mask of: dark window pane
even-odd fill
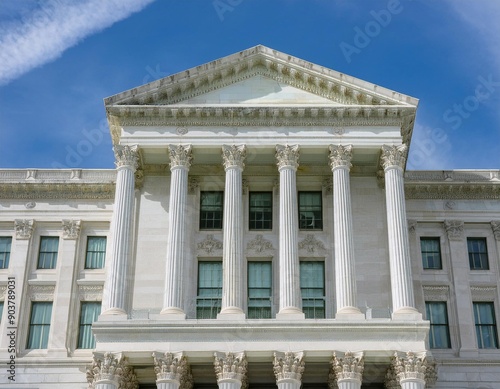
[[[447,311],[447,307],[446,302],[426,302],[426,317],[430,322],[429,343],[431,348],[451,348]]]
[[[248,319],[260,319],[271,318],[271,304],[272,282],[272,265],[270,261],[263,262],[248,262]]]
[[[57,260],[59,237],[52,237],[42,236],[40,240],[40,247],[37,268],[40,269],[54,269],[56,266]]]
[[[208,262],[203,261],[198,263],[198,283],[197,302],[196,317],[199,319],[215,319],[221,308],[222,286],[222,262]]]
[[[298,192],[299,214],[299,229],[317,229],[321,230],[323,228],[322,217],[322,192]]]
[[[9,265],[12,238],[10,237],[0,237],[0,269],[7,269]]]
[[[320,261],[300,261],[300,286],[301,290],[303,311],[306,318],[325,318],[325,295],[324,272],[324,262]]]
[[[494,306],[492,302],[478,302],[473,304],[477,340],[479,348],[489,348],[498,349],[498,338],[495,315]]]
[[[249,201],[249,230],[272,230],[272,192],[250,192]]]
[[[52,302],[33,302],[31,311],[29,331],[27,345],[27,349],[47,349],[48,341],[50,330],[51,315],[52,307]]]
[[[85,265],[85,269],[100,269],[104,267],[105,258],[106,250],[106,237],[89,236],[87,239],[87,247]]]
[[[92,323],[96,321],[101,311],[101,302],[82,302],[81,307],[79,329],[79,334],[77,348],[82,349],[93,349],[95,346],[95,340],[91,329]]]
[[[223,191],[211,192],[203,191],[200,195],[200,229],[222,229],[223,203]]]
[[[485,238],[467,238],[467,242],[469,259],[470,269],[473,270],[489,270],[487,247]]]
[[[441,257],[440,244],[440,239],[433,237],[422,237],[420,241],[421,245],[421,252],[423,264],[423,269],[442,269]]]

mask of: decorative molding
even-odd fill
[[[247,195],[248,193],[249,183],[248,179],[242,179],[242,193],[243,195]]]
[[[325,194],[332,194],[333,190],[333,177],[329,177],[325,179],[324,179],[322,183],[322,187],[325,192]]]
[[[139,148],[137,145],[131,146],[127,146],[116,144],[113,148],[114,153],[116,158],[115,164],[117,168],[124,167],[129,167],[135,172],[139,165]]]
[[[312,234],[307,234],[305,238],[301,241],[298,244],[299,249],[303,250],[305,249],[309,253],[313,253],[317,250],[325,250],[324,244],[320,240],[316,239],[314,235]]]
[[[103,291],[103,285],[79,285],[78,288],[78,296],[80,301],[102,301]]]
[[[279,170],[286,167],[290,168],[297,169],[298,165],[299,157],[299,149],[300,149],[299,145],[291,145],[293,146],[285,145],[276,145],[276,153],[277,165]]]
[[[332,387],[338,386],[338,381],[347,379],[359,381],[359,385],[361,385],[364,366],[363,352],[355,353],[348,351],[344,353],[343,357],[338,357],[334,351],[331,363],[331,368],[329,376],[329,386]]]
[[[459,220],[445,220],[444,222],[444,226],[448,236],[449,241],[459,241],[463,239],[463,234],[464,222]]]
[[[247,243],[247,250],[253,250],[258,253],[262,253],[262,252],[270,250],[274,250],[274,248],[271,241],[267,240],[262,237],[264,236],[259,234],[252,240]]]
[[[108,352],[104,353],[100,353],[94,352],[94,355],[92,364],[87,366],[86,376],[89,385],[89,389],[94,389],[99,382],[104,381],[105,383],[112,382],[116,388],[131,389],[138,389],[139,386],[136,375],[132,367],[128,365],[127,358],[120,353],[112,353]]]
[[[29,296],[31,301],[53,301],[54,299],[55,285],[30,285],[29,288]]]
[[[227,170],[231,168],[238,168],[243,170],[245,166],[244,162],[246,155],[246,145],[222,145],[222,156],[224,169]]]
[[[421,288],[423,288],[423,292],[425,301],[449,301],[449,286],[445,285],[433,286],[435,285],[425,285]]]
[[[79,220],[62,220],[63,239],[69,239],[74,240],[78,239],[80,233],[81,225],[81,221]]]
[[[142,166],[137,168],[134,174],[134,189],[141,189],[144,183],[145,175],[145,173],[143,168]]]
[[[405,195],[406,199],[423,199],[456,200],[472,200],[476,199],[483,200],[496,200],[500,199],[500,187],[499,183],[488,182],[483,184],[463,183],[434,183],[410,181],[412,182],[405,181]]]
[[[345,145],[347,146],[339,145],[329,145],[329,164],[332,171],[336,168],[341,167],[345,168],[349,171],[352,166],[351,162],[352,156],[352,145]]]
[[[115,187],[114,182],[98,184],[80,183],[42,183],[34,182],[32,183],[8,183],[0,185],[0,199],[12,199],[31,200],[52,199],[56,200],[63,199],[67,200],[78,199],[114,199]]]
[[[211,254],[214,250],[222,250],[223,246],[223,242],[214,238],[212,234],[208,234],[205,239],[201,242],[199,242],[197,246],[198,250],[204,250],[207,254]]]
[[[34,228],[34,220],[32,219],[17,219],[14,221],[15,233],[16,239],[21,240],[26,240],[30,239]]]
[[[410,234],[414,234],[416,233],[417,225],[418,225],[417,221],[412,219],[408,219],[407,221],[408,225],[408,230]]]
[[[408,151],[408,146],[405,144],[397,146],[391,145],[382,145],[381,164],[384,170],[394,167],[398,167],[404,169],[406,163],[406,159]]]
[[[178,167],[182,167],[188,169],[190,168],[193,159],[192,154],[192,145],[169,145],[168,147],[170,162],[170,169]]]
[[[225,353],[216,353],[214,355],[214,367],[218,385],[225,380],[230,380],[230,382],[236,380],[241,382],[241,388],[246,389],[248,386],[248,381],[246,376],[247,370],[247,362],[245,353],[233,353],[229,352]]]
[[[419,353],[409,351],[400,356],[397,351],[392,358],[391,367],[394,372],[386,375],[386,382],[389,381],[391,386],[386,385],[391,388],[396,387],[393,382],[395,377],[397,384],[401,385],[401,381],[408,379],[421,380],[426,385],[432,385],[435,381],[436,374],[435,369],[435,365],[427,360],[425,352]]]
[[[199,181],[198,179],[193,177],[189,177],[188,180],[188,193],[191,194],[195,194],[197,189],[199,188]]]
[[[273,361],[274,372],[277,383],[282,380],[295,380],[301,382],[302,375],[305,367],[304,356],[304,352],[274,352],[274,363]]]
[[[497,241],[500,241],[500,220],[494,220],[496,221],[491,221],[491,226],[494,236]]]
[[[188,365],[186,356],[184,356],[182,352],[174,354],[166,352],[168,353],[153,352],[154,364],[154,370],[156,374],[158,384],[164,382],[175,381],[180,382],[179,389],[191,389],[194,383],[190,367]]]
[[[30,201],[29,203],[28,201],[25,205],[25,208],[28,209],[32,209],[36,207],[36,202],[32,201]]]
[[[479,301],[495,301],[497,293],[497,287],[493,285],[492,286],[476,285],[471,285],[471,288],[470,286],[472,300]]]

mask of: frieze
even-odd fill
[[[470,289],[471,289],[471,294],[472,300],[479,301],[494,301],[497,293],[497,288],[498,287],[494,286],[472,285]]]
[[[103,285],[79,285],[78,288],[78,292],[79,300],[82,301],[100,301],[102,300],[103,290]]]
[[[257,253],[261,253],[270,250],[274,250],[274,248],[271,241],[268,240],[263,238],[263,236],[259,234],[252,240],[248,242],[247,246],[247,250],[253,250]]]
[[[423,291],[424,297],[426,301],[448,301],[449,299],[449,286],[445,285],[425,285],[427,286],[423,286]]]
[[[318,250],[325,250],[324,244],[320,240],[316,239],[314,235],[312,234],[308,234],[303,240],[298,243],[298,245],[299,249],[304,250],[305,250],[309,253],[314,253]]]
[[[212,234],[208,234],[204,240],[197,245],[198,250],[203,250],[208,254],[212,254],[213,250],[214,251],[222,250],[223,246],[223,245],[222,241],[215,239]]]
[[[30,300],[33,301],[53,301],[54,297],[55,285],[30,285],[29,288],[29,292]]]
[[[421,184],[413,182],[405,182],[405,195],[406,199],[429,199],[452,200],[472,200],[476,199],[483,200],[496,200],[500,199],[500,186],[498,183],[490,182],[483,184],[454,184],[436,183],[432,184],[428,183]]]
[[[18,184],[9,183],[0,185],[0,199],[21,199],[25,200],[54,199],[114,199],[115,183],[99,184],[88,184],[66,183],[59,184],[51,183],[47,184],[37,183],[28,184],[24,183]]]

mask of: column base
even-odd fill
[[[366,320],[366,318],[364,314],[356,307],[345,307],[341,309],[336,313],[335,319],[340,320],[349,320],[347,321],[354,320],[352,321]]]
[[[403,307],[392,313],[392,320],[409,321],[419,321],[423,320],[422,314],[419,311],[412,307]]]
[[[299,309],[295,307],[288,307],[280,310],[276,315],[276,319],[281,320],[301,320],[305,319],[305,314]]]
[[[118,308],[110,308],[100,314],[98,318],[98,321],[109,321],[122,320],[126,320],[128,319],[128,315],[125,310]]]
[[[227,307],[222,309],[220,313],[217,315],[217,319],[224,320],[245,320],[246,316],[242,309],[238,307]]]
[[[169,307],[164,309],[163,309],[157,317],[160,319],[173,320],[184,320],[186,319],[186,315],[184,311],[182,309],[174,307]]]

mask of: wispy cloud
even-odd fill
[[[75,45],[86,37],[102,30],[142,9],[155,0],[85,0],[51,0],[40,2],[40,6],[28,15],[24,15],[19,19],[0,24],[0,85],[5,84],[33,69],[57,58],[67,49]]]

